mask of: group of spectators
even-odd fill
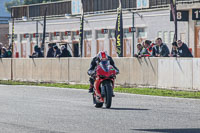
[[[153,43],[149,40],[144,40],[146,41],[142,44],[137,44],[137,48],[138,50],[137,54],[134,55],[134,57],[193,57],[193,56],[186,44],[184,43],[180,40],[177,41],[172,43],[172,48],[171,53],[168,47],[165,43],[163,43],[161,38],[157,38],[155,41],[155,43]],[[62,44],[61,49],[55,44],[57,43],[49,43],[48,46],[47,58],[62,57],[72,57],[71,53],[70,52],[67,48],[67,45],[63,45]],[[8,58],[12,57],[12,53],[10,49],[8,48],[3,47],[2,43],[0,43],[0,58]],[[29,57],[32,58],[40,58],[44,57],[44,52],[41,48],[36,45],[34,48],[34,53]]]
[[[62,45],[60,50],[60,48],[57,48],[59,47],[55,44],[57,43],[51,43],[49,44],[48,45],[48,50],[46,58],[47,56],[47,58],[66,57],[72,57],[72,56],[69,50],[68,50],[66,45]],[[44,57],[44,53],[43,55],[44,52],[42,52],[41,48],[36,45],[34,48],[34,53],[29,57],[32,58],[40,58]]]
[[[137,44],[138,53],[133,56],[138,57],[193,57],[193,56],[186,44],[184,43],[180,40],[177,41],[172,43],[172,48],[171,53],[168,47],[165,43],[163,43],[161,38],[157,38],[155,41],[155,43],[153,43],[149,40],[144,40],[146,41],[142,44]]]
[[[0,58],[11,58],[12,56],[12,52],[11,52],[10,48],[3,47],[3,45],[4,44],[0,43]]]

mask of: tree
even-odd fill
[[[9,2],[5,2],[5,6],[7,10],[7,11],[11,12],[11,7],[13,6],[17,6],[21,4],[21,1],[19,0],[13,0]]]

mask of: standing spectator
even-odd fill
[[[137,44],[138,54],[135,54],[134,57],[145,57],[146,54],[148,54],[147,50],[140,44]]]
[[[47,58],[50,58],[54,57],[54,53],[53,46],[57,44],[53,43],[50,43],[49,42],[48,47],[49,48],[47,54]]]
[[[153,44],[152,55],[150,56],[155,57],[159,54],[159,47],[157,43],[155,42],[154,46]]]
[[[173,57],[177,57],[178,51],[177,52],[178,45],[177,47],[177,42],[173,42],[172,45],[172,47],[171,54],[168,56]]]
[[[57,45],[54,45],[53,47],[54,53],[54,57],[58,57],[61,53],[60,50]]]
[[[193,56],[190,51],[186,44],[184,43],[180,40],[177,41],[178,47],[178,56],[181,57],[193,57]]]
[[[67,48],[67,47],[63,45],[61,48],[61,54],[57,57],[72,57],[71,53],[70,52]]]
[[[169,51],[169,50],[166,44],[163,43],[161,38],[157,38],[156,41],[156,45],[157,45],[159,49],[158,50],[158,54],[156,54],[156,57],[168,57],[170,52]]]
[[[152,44],[150,40],[145,40],[144,44],[144,48],[147,50],[147,54],[144,55],[147,57],[152,56],[154,44],[153,43]]]

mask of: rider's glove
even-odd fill
[[[120,71],[116,70],[116,74],[119,74],[119,72]]]

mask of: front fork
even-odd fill
[[[106,83],[108,83],[108,82],[107,80],[105,84],[104,82],[106,81],[101,81],[103,82],[99,82],[101,83],[97,85],[98,84],[95,84],[95,88],[97,86],[96,85],[100,87],[98,88],[99,90],[94,89],[93,98],[97,98],[95,99],[97,100],[93,99],[93,103],[96,104],[97,101],[102,102],[104,102],[104,98],[106,94]],[[112,88],[111,93],[112,91],[112,97],[113,95],[113,84],[114,86],[113,82],[115,82],[111,80],[110,82],[109,80],[109,84],[110,84]],[[101,92],[100,90],[101,89]]]
[[[101,86],[101,95],[104,99],[106,92],[106,83],[102,83]],[[111,93],[112,91],[112,96],[114,96],[113,89],[113,84],[110,80],[109,83],[112,88]],[[108,81],[107,82],[108,84]]]

